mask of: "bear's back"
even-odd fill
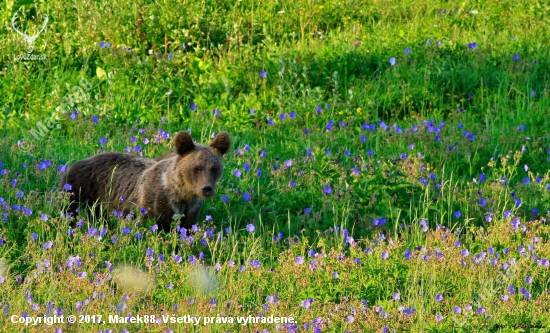
[[[70,168],[66,176],[62,181],[62,186],[66,183],[70,184],[74,193],[76,194],[80,202],[89,202],[99,198],[101,201],[116,200],[110,197],[116,194],[119,198],[123,194],[126,198],[130,199],[134,192],[136,185],[144,171],[154,165],[156,161],[129,154],[115,153],[102,153],[74,163]]]

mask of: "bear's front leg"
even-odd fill
[[[186,229],[190,229],[191,227],[197,223],[197,219],[202,207],[202,200],[197,200],[194,205],[189,206],[185,211],[180,221],[181,221],[182,226],[186,228]]]

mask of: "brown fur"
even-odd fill
[[[220,132],[211,145],[195,144],[187,132],[179,132],[175,138],[175,152],[163,158],[152,160],[129,154],[111,153],[102,153],[74,163],[63,176],[60,182],[61,187],[67,183],[71,185],[74,199],[68,210],[74,214],[80,205],[85,204],[91,206],[97,202],[96,214],[99,210],[99,205],[106,207],[111,211],[117,209],[125,212],[138,211],[143,206],[146,210],[145,218],[157,218],[159,226],[164,230],[169,231],[174,214],[182,215],[180,220],[187,229],[195,224],[202,205],[202,200],[214,195],[216,182],[220,179],[223,173],[223,156],[230,148],[230,139],[227,132]],[[123,202],[119,199],[122,195],[126,198]]]

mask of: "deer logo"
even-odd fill
[[[22,30],[22,26],[20,30],[16,26],[16,21],[21,18],[19,12],[22,9],[24,12],[24,6],[23,6],[17,10],[14,14],[12,18],[12,26],[15,32],[16,32],[21,35],[28,46],[28,53],[32,53],[34,49],[34,44],[39,35],[43,32],[46,27],[49,18],[48,15],[44,15],[44,21],[41,28],[34,35],[30,36],[27,34],[27,30],[21,31]]]

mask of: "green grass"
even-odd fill
[[[549,6],[543,1],[461,1],[289,1],[174,1],[109,3],[104,1],[53,2],[1,2],[0,15],[6,27],[0,35],[0,285],[0,328],[6,332],[20,332],[24,326],[10,322],[13,315],[47,316],[61,309],[64,315],[119,315],[212,316],[213,324],[69,324],[28,326],[30,332],[61,328],[63,332],[180,331],[223,332],[292,331],[292,327],[258,323],[246,325],[215,323],[216,317],[238,318],[262,316],[294,317],[299,331],[350,332],[410,331],[419,332],[507,332],[549,330],[549,231],[546,222],[550,214],[549,57]],[[156,222],[112,216],[73,225],[65,218],[66,194],[56,188],[62,172],[57,168],[104,151],[125,152],[155,158],[171,153],[175,132],[188,129],[198,142],[210,142],[213,134],[225,129],[232,137],[232,152],[224,159],[225,171],[214,198],[204,203],[197,232],[163,234],[150,229]],[[10,25],[15,12],[29,19],[21,25],[31,34],[49,14],[47,28],[36,40],[32,54],[46,59],[26,61],[17,59],[29,47]]]

